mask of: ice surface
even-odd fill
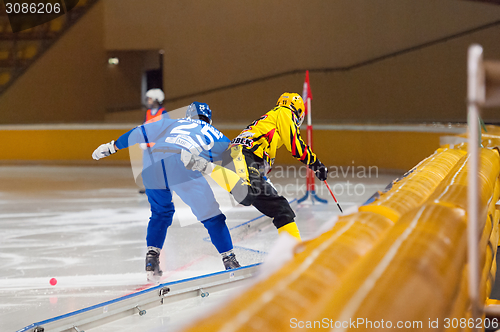
[[[0,331],[15,331],[27,325],[113,299],[147,287],[144,268],[146,226],[150,213],[146,196],[139,194],[130,168],[122,167],[2,166],[0,170],[0,226]],[[175,197],[176,213],[161,255],[161,264],[164,271],[162,282],[172,281],[223,270],[221,258],[210,242],[205,228],[199,222],[192,222],[190,209]],[[263,216],[252,207],[235,207],[231,197],[218,187],[216,196],[226,215],[238,259],[243,266],[261,262],[279,237],[269,218]],[[195,313],[201,313],[225,298],[227,292],[222,292],[207,299],[193,299],[173,306],[161,306],[145,316],[131,317],[132,331],[163,331],[165,326],[178,327]],[[345,211],[365,201],[374,191],[383,189],[397,174],[380,174],[376,177],[367,179],[332,179],[330,185],[337,185],[336,196]],[[331,201],[326,205],[305,203],[300,205],[291,203],[297,215],[297,224],[304,239],[314,236],[324,224],[340,213],[322,184],[317,189],[320,196]],[[289,200],[302,197],[306,180],[288,176],[270,178]],[[348,180],[350,186],[363,185],[363,193],[344,190],[340,193],[341,185],[346,186]],[[120,327],[122,331],[125,323],[118,321],[107,326],[107,331]],[[48,281],[53,277],[57,279],[57,285],[51,286]]]

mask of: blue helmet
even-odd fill
[[[212,112],[208,104],[204,103],[196,102],[194,102],[188,106],[186,113],[186,118],[188,118],[192,119],[193,118],[198,120],[199,116],[203,116],[207,118],[208,119],[210,124],[212,123]]]

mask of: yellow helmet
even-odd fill
[[[305,108],[304,103],[302,98],[299,94],[295,93],[291,93],[285,92],[280,97],[277,102],[277,106],[283,106],[291,109],[295,116],[295,121],[298,127],[301,125],[304,119],[305,112]]]

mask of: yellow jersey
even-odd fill
[[[232,141],[230,146],[241,145],[265,161],[271,166],[274,162],[276,155],[276,151],[284,144],[296,159],[307,165],[313,164],[318,159],[308,145],[301,138],[299,129],[295,121],[295,116],[291,110],[282,106],[277,106],[255,121],[247,127]]]

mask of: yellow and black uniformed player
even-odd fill
[[[272,166],[276,157],[276,152],[283,144],[294,157],[311,168],[320,180],[327,180],[327,168],[321,163],[308,145],[301,138],[299,128],[303,121],[305,113],[304,103],[300,95],[296,93],[285,93],[280,96],[275,107],[246,128],[231,142],[227,156],[224,160],[225,167],[235,171],[241,179],[250,184],[247,196],[240,203],[244,205],[252,205],[264,214],[272,218],[274,224],[280,233],[284,231],[300,240],[300,233],[294,220],[295,215],[287,200],[277,192],[270,182],[266,181],[265,176]]]
[[[274,162],[277,149],[284,145],[293,155],[297,159],[310,167],[321,181],[326,180],[327,176],[327,169],[318,159],[307,144],[301,138],[299,128],[303,121],[305,112],[304,104],[301,96],[296,93],[284,93],[279,99],[275,107],[243,130],[231,143],[223,158],[223,167],[212,165],[207,168],[207,162],[196,156],[185,156],[185,165],[195,170],[199,170],[208,174],[220,185],[232,194],[241,205],[252,205],[264,214],[272,218],[279,233],[286,232],[300,241],[300,233],[294,220],[295,215],[287,200],[279,194],[265,176]]]
[[[301,96],[296,93],[284,93],[279,99],[275,108],[274,108],[244,129],[231,143],[231,147],[237,146],[241,146],[247,151],[262,159],[267,168],[271,167],[274,162],[276,156],[276,152],[283,144],[290,151],[295,158],[307,165],[313,165],[317,160],[316,155],[312,152],[310,148],[302,139],[299,132],[299,128],[304,118],[304,104]]]

